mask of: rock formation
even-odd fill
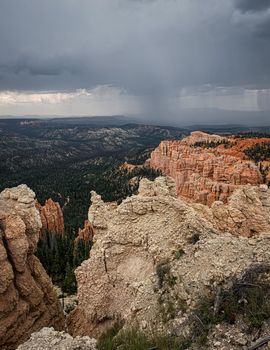
[[[190,136],[180,141],[162,141],[158,147],[152,152],[151,157],[147,162],[148,165],[156,169],[160,169],[164,174],[174,178],[176,183],[177,194],[195,202],[206,204],[210,206],[213,202],[219,200],[225,203],[234,190],[245,184],[257,185],[270,180],[270,162],[265,162],[264,168],[268,169],[264,179],[263,175],[259,166],[255,164],[252,160],[248,160],[244,152],[248,148],[262,142],[270,142],[270,138],[254,138],[246,139],[234,137],[223,137],[216,135],[211,135],[201,132],[192,132]],[[212,148],[198,147],[199,143],[214,142],[218,145]],[[217,144],[224,142],[226,144]]]
[[[0,306],[0,346],[1,350],[12,350],[20,343],[24,341],[29,337],[31,333],[40,329],[45,326],[53,326],[60,330],[64,325],[63,314],[51,281],[39,261],[34,254],[39,236],[39,232],[41,228],[41,222],[39,213],[35,206],[35,194],[25,184],[18,187],[4,190],[0,195]]]
[[[128,172],[132,172],[133,170],[143,168],[143,165],[136,165],[126,162],[124,162],[120,167],[120,169],[127,170]]]
[[[64,222],[63,213],[61,208],[58,202],[54,202],[51,198],[47,200],[46,200],[45,204],[46,205],[42,206],[37,202],[36,201],[36,205],[40,213],[42,225],[41,231],[41,235],[46,232],[49,232],[62,235],[64,234]]]
[[[264,233],[269,232],[270,228],[270,191],[266,185],[260,185],[259,187],[255,186],[242,186],[242,188],[235,191],[228,200],[228,204],[224,204],[223,202],[217,201],[213,203],[211,210],[213,214],[215,222],[217,228],[223,232],[229,232],[235,235],[240,235],[250,237]]]
[[[87,336],[83,337],[79,337],[73,338],[68,334],[62,331],[62,332],[55,331],[53,328],[43,328],[42,330],[31,335],[30,340],[23,344],[19,346],[17,350],[39,350],[37,349],[48,350],[96,350],[96,340],[88,337]]]
[[[76,238],[75,239],[75,245],[78,241],[82,240],[87,241],[92,241],[94,233],[92,224],[88,221],[90,220],[85,220],[83,229],[79,228],[78,234]]]
[[[201,297],[208,294],[230,279],[240,275],[245,269],[254,264],[270,261],[270,209],[269,205],[270,191],[264,186],[260,188],[248,185],[235,191],[228,204],[220,202],[214,204],[213,209],[201,204],[189,204],[176,196],[175,185],[173,179],[161,177],[152,182],[145,179],[140,181],[139,194],[127,198],[118,206],[110,203],[105,204],[96,193],[92,191],[92,204],[89,210],[89,219],[95,231],[94,242],[90,256],[76,271],[79,304],[69,317],[68,324],[70,332],[75,335],[83,335],[98,336],[113,325],[116,319],[122,319],[129,322],[138,322],[142,329],[166,327],[170,329],[181,329],[189,313]],[[249,235],[251,229],[261,235],[250,238],[232,235],[236,233],[238,228],[243,233]],[[164,287],[165,281],[169,281],[166,293]],[[171,317],[172,307],[174,317]]]

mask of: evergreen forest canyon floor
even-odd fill
[[[20,275],[32,270],[32,247],[27,254],[26,272],[22,270],[25,254],[20,255],[17,248],[25,239],[14,240],[9,227],[12,214],[21,217],[15,219],[25,221],[26,237],[32,232],[28,217],[35,214],[34,235],[44,237],[40,241],[57,247],[60,266],[49,263],[56,258],[55,252],[39,257],[49,275],[56,281],[60,271],[66,267],[62,288],[73,286],[73,271],[77,265],[78,300],[69,311],[66,319],[69,333],[79,337],[75,339],[66,334],[45,328],[32,336],[28,343],[21,345],[22,349],[34,349],[45,337],[48,348],[74,348],[106,350],[147,350],[155,346],[158,350],[205,349],[240,349],[254,341],[269,335],[270,309],[270,245],[270,203],[269,182],[270,140],[266,130],[230,128],[215,131],[218,135],[195,132],[188,136],[192,130],[144,125],[80,125],[76,122],[15,120],[10,122],[1,121],[0,176],[2,189],[25,183],[37,193],[37,203],[30,189],[19,187],[1,192],[2,208],[9,202],[10,212],[2,211],[1,222],[4,249],[0,261],[5,267],[8,259],[15,272],[13,278],[11,272],[3,279],[5,295],[8,295],[8,284],[13,281],[19,297],[19,305],[29,302],[24,287],[28,282]],[[57,314],[29,332],[26,337],[43,326],[54,326]],[[31,305],[26,317],[33,319]],[[11,310],[6,310],[3,323]],[[64,329],[58,321],[58,330]],[[138,347],[130,343],[131,337]],[[99,338],[97,344],[91,337]],[[158,177],[162,174],[173,177]],[[237,137],[229,136],[241,132]],[[9,256],[10,249],[16,250]]]
[[[133,174],[126,174],[125,169],[119,169],[120,165],[126,161],[133,164],[143,164],[153,150],[164,140],[180,140],[184,137],[189,135],[193,128],[179,128],[138,124],[130,124],[128,119],[106,118],[62,118],[49,120],[43,119],[0,119],[0,190],[26,183],[36,194],[38,202],[42,205],[50,198],[54,201],[59,203],[63,210],[66,231],[77,233],[79,227],[83,227],[87,214],[90,198],[90,190],[94,190],[98,193],[107,201],[121,200],[131,193],[128,183]],[[228,134],[266,132],[270,133],[270,128],[249,128],[229,125],[221,127],[209,126],[201,129],[211,133]],[[148,176],[147,171],[142,170],[133,176]]]
[[[119,125],[114,118],[103,121],[103,118],[81,118],[70,119],[43,120],[0,120],[0,190],[9,187],[13,187],[25,182],[35,192],[39,203],[44,206],[46,200],[50,198],[59,203],[64,210],[65,228],[67,232],[73,231],[77,232],[79,227],[83,227],[84,221],[86,217],[90,199],[90,190],[94,189],[102,195],[107,201],[120,200],[128,195],[127,181],[120,181],[126,174],[119,170],[119,166],[126,161],[141,164],[149,157],[151,151],[164,139],[181,139],[187,131],[179,128],[134,124],[128,124],[128,119]]]

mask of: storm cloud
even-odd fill
[[[197,95],[200,88],[217,92],[221,86],[231,91],[235,88],[268,91],[270,83],[270,2],[266,0],[100,0],[1,0],[0,11],[0,88],[1,92],[18,91],[40,93],[53,91],[73,94],[78,89],[92,90],[100,86],[109,86],[137,99],[146,112],[166,111],[169,101],[183,95],[183,91],[191,91],[192,96]],[[260,95],[260,105],[267,106],[263,96],[269,96],[267,92]],[[169,107],[177,110],[179,101]]]
[[[241,11],[245,12],[252,11],[250,12],[255,12],[265,10],[269,8],[270,6],[269,0],[236,0],[236,5]]]

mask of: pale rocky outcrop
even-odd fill
[[[36,256],[34,255],[39,237],[39,232],[41,228],[41,221],[39,213],[35,206],[35,194],[25,184],[18,187],[4,190],[0,195],[0,306],[0,346],[1,350],[9,350],[13,349],[20,343],[28,338],[32,332],[36,331],[45,326],[53,326],[60,329],[64,326],[63,314],[51,281]]]
[[[228,205],[221,203],[216,204],[217,208],[212,209],[200,204],[189,204],[176,197],[174,180],[161,177],[152,182],[144,179],[140,182],[139,194],[125,199],[118,207],[114,204],[105,204],[96,193],[92,191],[92,204],[89,210],[89,219],[95,231],[94,242],[90,257],[76,270],[79,306],[70,314],[68,322],[69,329],[72,334],[97,336],[113,325],[117,318],[123,319],[129,322],[137,321],[143,329],[164,327],[162,319],[167,317],[166,304],[174,305],[175,317],[167,321],[165,327],[171,329],[181,329],[190,311],[196,304],[198,300],[229,280],[240,275],[245,269],[254,264],[270,262],[270,226],[266,224],[270,220],[269,203],[270,194],[265,187],[257,188],[250,186],[237,190]],[[256,220],[257,211],[252,212],[252,206],[262,209],[265,204],[264,221],[256,226],[260,236],[251,238],[231,235],[236,231],[237,224],[243,225],[243,229]],[[243,212],[248,213],[247,223],[237,221],[231,230],[231,220],[238,199],[238,209],[243,208]],[[168,292],[164,292],[162,277],[163,272],[169,274],[171,285]],[[227,225],[221,226],[220,217],[224,217],[228,213]],[[162,272],[162,266],[167,268]]]
[[[227,137],[214,134],[208,134],[204,132],[200,131],[195,131],[190,133],[192,134],[184,139],[186,144],[191,145],[192,145],[197,142],[221,142],[228,139],[227,138]]]
[[[211,208],[217,228],[224,232],[229,232],[235,235],[240,235],[249,237],[261,234],[270,231],[270,189],[268,189],[267,185],[260,185],[259,187],[255,186],[244,186],[240,189],[235,191],[228,200],[228,204],[224,204],[223,202],[214,202]]]
[[[229,196],[238,188],[245,184],[258,185],[264,182],[269,182],[269,172],[270,167],[269,162],[264,162],[263,166],[266,170],[266,175],[264,176],[261,171],[260,166],[255,164],[252,160],[248,160],[244,152],[248,148],[262,142],[270,142],[270,138],[257,138],[245,139],[234,137],[223,137],[216,135],[210,135],[199,131],[197,132],[192,132],[190,136],[180,141],[162,141],[158,147],[151,153],[151,157],[146,164],[151,167],[162,171],[166,175],[173,177],[176,183],[177,194],[195,202],[205,204],[210,206],[214,201],[222,201],[226,203]],[[213,148],[193,147],[197,142],[219,142],[225,141],[230,143],[229,148],[222,145]]]
[[[128,172],[132,172],[133,170],[143,168],[143,165],[137,165],[131,164],[127,162],[125,162],[121,165],[120,169],[127,170]]]
[[[17,350],[79,350],[96,350],[96,340],[90,338],[86,336],[73,338],[68,334],[62,331],[62,332],[55,331],[53,328],[44,328],[38,332],[32,334],[30,340],[23,344],[19,346]]]
[[[41,232],[41,236],[46,232],[54,233],[56,234],[63,235],[64,233],[64,219],[62,210],[59,203],[53,201],[51,198],[47,200],[46,201],[43,207],[37,202],[36,201],[36,205],[40,213],[42,225]]]

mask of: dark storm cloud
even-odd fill
[[[234,17],[247,29],[250,36],[250,39],[254,39],[258,38],[265,39],[265,44],[269,44],[270,34],[270,1],[258,0],[254,1],[248,0],[236,0],[236,7],[238,11],[234,14]],[[250,40],[250,45],[253,45],[257,42],[254,40]],[[265,53],[261,52],[262,57]],[[264,48],[262,45],[261,49],[264,50]]]
[[[268,0],[236,0],[236,4],[237,8],[244,12],[248,12],[249,11],[253,12],[262,11],[268,9],[270,6],[270,1]]]
[[[48,0],[1,0],[0,11],[0,90],[16,89],[31,90],[47,90],[87,88],[109,84],[126,89],[129,93],[151,97],[150,102],[158,108],[161,103],[160,97],[177,94],[180,88],[206,84],[228,86],[270,86],[270,71],[269,18],[266,11],[269,1],[257,0],[250,1],[220,0]]]
[[[65,71],[74,74],[80,73],[82,69],[80,57],[60,56],[48,57],[50,56],[42,56],[33,54],[32,56],[22,54],[15,60],[8,62],[4,64],[0,65],[0,70],[6,72],[6,74],[10,74],[15,73],[15,74],[26,73],[30,75],[36,76],[40,75],[49,76],[58,76],[64,73]]]

